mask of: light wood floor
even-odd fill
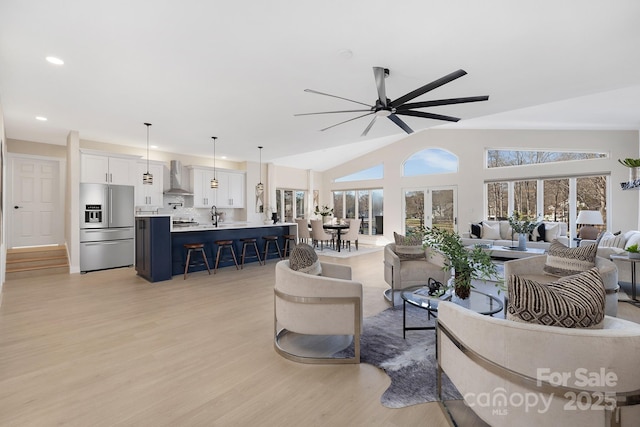
[[[185,282],[180,275],[170,281],[151,284],[137,277],[131,268],[72,275],[55,275],[42,279],[17,279],[5,283],[0,316],[0,426],[346,426],[448,426],[437,402],[389,410],[378,402],[389,383],[387,376],[375,367],[368,365],[304,365],[285,360],[273,350],[273,283],[275,260],[264,266],[250,264],[241,271],[225,268],[210,276],[205,272],[191,274]],[[386,286],[382,278],[382,252],[328,261],[353,265],[355,278],[365,283],[365,316],[372,315],[388,307],[381,295]],[[640,322],[640,309],[620,303],[620,316]]]

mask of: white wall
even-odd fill
[[[6,210],[6,189],[7,185],[6,176],[7,143],[4,125],[4,119],[2,106],[0,103],[0,148],[1,152],[0,173],[0,190],[2,195],[0,201],[0,206],[2,210]],[[6,222],[4,218],[0,218],[0,306],[2,303],[3,289],[3,285],[5,281],[6,263]]]
[[[384,229],[386,238],[392,238],[394,231],[402,231],[402,196],[404,188],[456,185],[458,190],[458,232],[467,231],[467,223],[485,218],[484,185],[485,180],[523,178],[540,178],[594,173],[601,174],[611,174],[610,207],[612,215],[609,227],[613,230],[639,229],[639,191],[621,191],[619,183],[628,180],[628,170],[617,162],[618,158],[639,157],[639,137],[637,131],[538,131],[516,130],[448,130],[431,129],[413,134],[402,140],[329,170],[323,174],[323,199],[328,200],[332,190],[356,188],[380,188],[380,180],[339,183],[332,182],[337,178],[383,163],[384,167],[384,179],[382,183],[384,194]],[[609,158],[575,162],[537,165],[497,169],[486,169],[485,164],[485,151],[489,148],[533,148],[543,151],[559,151],[568,150],[583,151],[595,150],[609,153]],[[402,163],[414,153],[427,148],[440,148],[450,151],[459,157],[459,173],[402,178]]]

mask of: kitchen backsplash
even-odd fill
[[[173,215],[174,218],[194,220],[200,224],[208,224],[212,223],[211,213],[210,209],[188,207],[189,204],[193,204],[191,200],[187,203],[185,203],[185,196],[170,195],[172,196],[165,195],[164,200],[164,206],[157,209],[157,214],[166,214]],[[223,213],[224,219],[220,222],[230,222],[239,221],[234,216],[239,209],[218,209],[218,213]],[[143,208],[137,207],[137,213],[151,213]]]

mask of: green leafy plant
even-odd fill
[[[480,247],[466,248],[462,242],[460,236],[453,231],[444,229],[425,227],[423,233],[423,246],[432,248],[443,254],[445,258],[445,265],[444,269],[448,271],[452,269],[455,271],[454,286],[456,294],[461,298],[465,298],[469,296],[469,292],[472,287],[471,283],[472,279],[495,279],[497,272],[496,266],[492,261],[489,253],[485,251]]]
[[[324,217],[327,216],[333,215],[333,209],[326,205],[324,205],[320,207],[316,205],[315,208],[314,214],[319,215]]]
[[[515,233],[524,234],[528,234],[532,232],[540,223],[539,217],[532,218],[532,217],[528,215],[522,214],[516,211],[513,211],[512,215],[507,218],[510,225],[512,229]]]
[[[634,168],[640,167],[640,159],[628,158],[623,159],[625,160],[618,159],[619,163],[627,167]]]
[[[628,246],[626,249],[627,252],[634,253],[640,253],[640,249],[638,246],[638,244],[635,244]]]

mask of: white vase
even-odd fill
[[[528,234],[526,233],[519,233],[518,236],[518,245],[517,249],[521,251],[525,251],[527,250],[527,246]]]

